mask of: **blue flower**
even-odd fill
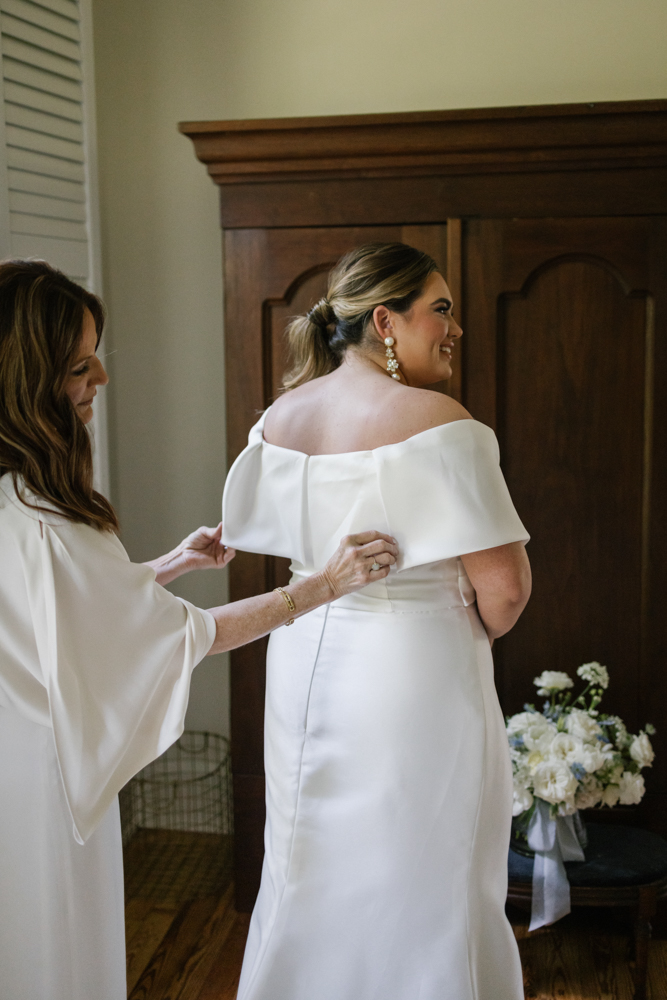
[[[570,767],[572,773],[579,782],[584,779],[587,773],[586,769],[583,764],[579,763],[574,763],[570,765]]]

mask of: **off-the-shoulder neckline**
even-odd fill
[[[368,455],[372,455],[390,448],[396,448],[410,443],[429,434],[442,431],[447,428],[460,425],[475,425],[486,430],[492,430],[488,426],[472,418],[466,418],[455,420],[426,429],[400,441],[391,443],[372,449],[334,453],[326,453],[311,455],[305,452],[273,444],[264,438],[263,428],[265,419],[269,408],[266,409],[258,422],[262,446],[297,456],[312,459],[330,459]]]

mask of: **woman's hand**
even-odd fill
[[[220,569],[227,565],[235,556],[235,550],[221,544],[222,522],[215,528],[201,527],[187,536],[174,551],[180,554],[186,568],[184,572],[200,569]]]
[[[144,564],[155,570],[157,583],[164,585],[192,570],[205,569],[220,569],[227,565],[236,554],[234,549],[226,547],[221,542],[222,522],[215,528],[201,527],[189,535],[173,550],[167,554]]]
[[[283,588],[292,600],[294,608],[288,607],[282,595],[274,592],[247,599],[209,610],[215,619],[217,628],[216,637],[209,651],[209,655],[236,648],[260,637],[280,626],[344,595],[350,593],[387,576],[398,555],[398,547],[394,538],[376,531],[369,531],[343,538],[339,547],[322,571]]]
[[[395,539],[380,532],[372,530],[344,537],[338,548],[322,571],[335,599],[360,589],[375,581],[385,578],[389,573],[391,565],[395,565],[398,554],[398,547]]]

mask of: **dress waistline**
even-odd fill
[[[454,610],[463,610],[470,602],[463,599],[458,586],[447,586],[442,582],[401,580],[401,576],[395,577],[391,575],[386,580],[370,584],[362,589],[333,601],[330,606],[333,610],[337,608],[384,614],[428,614]],[[293,571],[291,582],[307,579],[312,573]]]

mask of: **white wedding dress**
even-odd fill
[[[311,456],[264,442],[262,416],[228,476],[223,503],[224,542],[243,550],[290,557],[295,580],[321,569],[346,534],[374,528],[396,536],[402,556],[388,577],[272,633],[268,651],[265,740],[267,788],[266,852],[260,892],[252,919],[237,1000],[523,1000],[519,952],[504,913],[512,798],[511,769],[503,720],[495,690],[490,647],[459,555],[529,538],[511,502],[500,468],[496,438],[488,427],[471,419],[449,423],[373,451]]]

